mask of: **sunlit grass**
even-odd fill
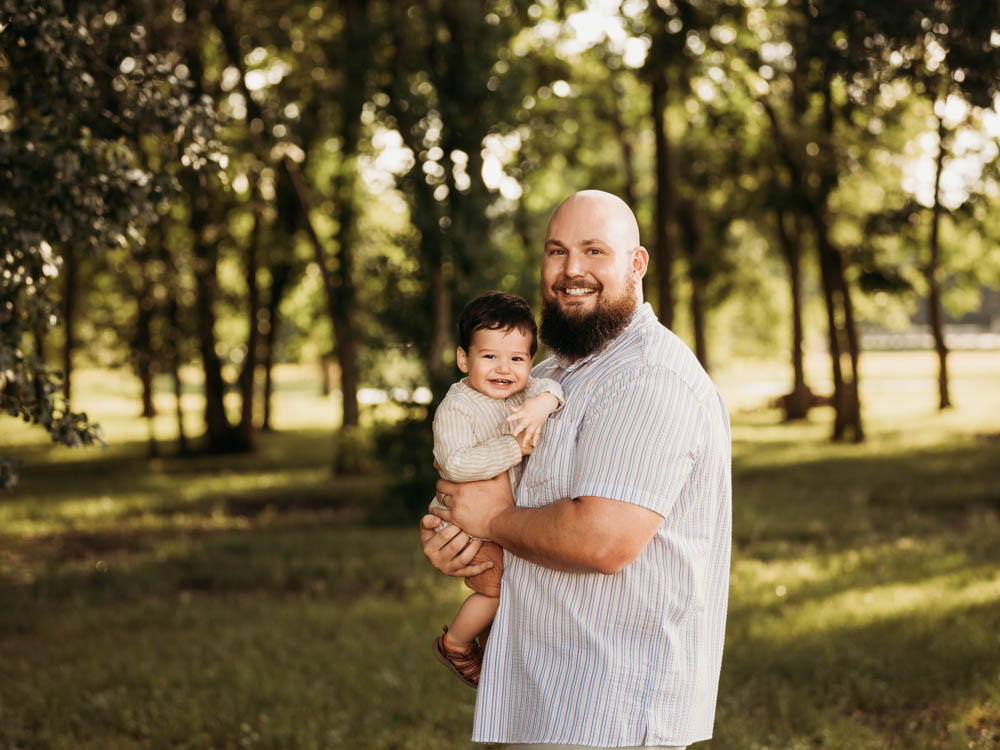
[[[138,389],[126,374],[96,374],[78,380],[80,405],[107,425],[107,451],[52,449],[31,430],[3,428],[0,444],[26,460],[21,485],[0,501],[0,747],[467,748],[474,695],[434,661],[429,645],[465,594],[461,582],[441,579],[423,561],[410,520],[387,526],[366,521],[390,486],[378,477],[333,477],[329,471],[335,399],[320,396],[314,372],[294,368],[283,371],[279,433],[262,436],[258,453],[243,456],[178,458],[173,455],[172,396],[161,392],[156,429],[161,457],[147,459],[146,425],[136,417]],[[734,414],[734,549],[727,638],[715,740],[702,746],[719,750],[822,748],[837,750],[986,750],[1000,744],[1000,442],[990,436],[1000,432],[1000,361],[995,353],[958,353],[952,357],[954,410],[936,411],[933,357],[905,353],[865,355],[867,443],[830,445],[828,409],[817,409],[808,422],[784,425],[766,402],[787,389],[786,367],[765,363],[738,363],[716,374]],[[192,436],[200,425],[198,396],[193,387],[184,402]]]

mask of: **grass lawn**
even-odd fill
[[[76,381],[81,403],[108,431],[108,450],[71,451],[46,445],[44,434],[0,420],[0,449],[25,460],[21,484],[0,500],[0,748],[468,748],[474,695],[434,661],[429,645],[465,595],[462,583],[437,576],[423,560],[412,523],[384,523],[385,478],[331,477],[328,467],[335,409],[301,369],[287,369],[278,396],[278,433],[264,435],[254,456],[179,458],[170,456],[173,400],[164,392],[154,427],[163,458],[145,458],[147,426],[138,418],[135,383],[116,373],[82,373]],[[732,409],[734,441],[734,549],[729,620],[715,738],[698,746],[715,750],[998,748],[1000,742],[1000,353],[956,353],[951,360],[955,409],[941,415],[934,408],[934,361],[928,354],[870,354],[863,359],[868,442],[858,446],[827,443],[830,412],[819,408],[808,423],[785,425],[764,404],[787,384],[785,368],[767,363],[735,363],[716,375]],[[184,398],[192,432],[198,428],[197,392]],[[813,386],[823,390],[824,361],[810,362]]]

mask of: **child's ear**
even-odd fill
[[[464,373],[468,373],[468,359],[465,351],[460,345],[456,350],[456,359],[459,370]]]

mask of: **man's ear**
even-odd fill
[[[639,279],[644,278],[648,267],[649,258],[649,254],[645,247],[639,245],[635,250],[633,257],[632,267],[634,272],[638,274]]]
[[[456,350],[456,359],[459,370],[463,373],[468,373],[468,359],[465,350],[459,345]]]

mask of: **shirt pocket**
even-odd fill
[[[520,484],[517,500],[518,505],[524,507],[535,507],[548,504],[568,496],[575,452],[578,423],[566,418],[567,414],[561,411],[550,417],[547,421],[539,444],[527,460]]]

